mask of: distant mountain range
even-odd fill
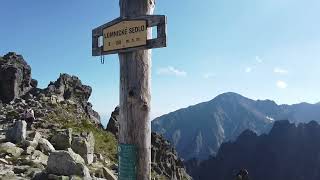
[[[165,138],[172,142],[181,157],[187,160],[194,158],[202,160],[206,159],[211,155],[215,155],[223,142],[235,140],[244,130],[249,129],[258,134],[258,135],[269,132],[274,122],[274,121],[287,119],[294,123],[316,121],[320,121],[320,104],[313,104],[303,103],[292,105],[277,105],[274,101],[268,100],[252,100],[235,93],[224,93],[209,101],[185,108],[176,111],[159,117],[152,121],[152,130],[164,135]]]
[[[228,142],[222,144],[216,157],[214,157],[202,162],[199,166],[195,166],[195,163],[188,163],[188,169],[195,180],[221,180],[234,179],[237,172],[241,169],[246,169],[249,173],[249,179],[258,180],[320,180],[320,125],[314,121],[297,125],[284,120],[282,121],[276,121],[268,136],[264,134],[259,136],[253,132],[249,130],[244,131],[235,142]]]

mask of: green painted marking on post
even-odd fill
[[[120,144],[118,147],[119,168],[119,180],[136,180],[136,174],[137,156],[137,149],[135,145],[127,144]]]

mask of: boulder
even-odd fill
[[[39,150],[35,150],[30,157],[30,159],[33,163],[45,165],[46,167],[48,159],[48,158],[49,157],[40,151]]]
[[[69,148],[67,151],[63,150],[56,151],[51,153],[48,160],[47,172],[50,174],[61,175],[66,176],[77,175],[82,177],[85,179],[91,179],[88,168],[85,165],[84,159],[79,155],[75,153]]]
[[[88,133],[81,133],[81,135],[73,137],[72,141],[71,148],[84,159],[87,164],[91,164],[93,162],[94,152],[94,147],[95,141],[94,136],[92,132]]]
[[[31,79],[30,84],[33,88],[37,88],[38,84],[38,81],[34,79]]]
[[[5,103],[9,103],[10,102],[16,98],[22,96],[32,88],[31,83],[31,68],[26,62],[21,55],[17,55],[16,53],[10,52],[4,56],[0,62],[0,100]]]
[[[39,141],[41,138],[41,134],[38,132],[32,132],[32,134],[31,132],[27,138],[27,146],[31,146],[35,148],[38,146]]]
[[[6,136],[7,141],[9,141],[15,143],[20,143],[26,140],[26,133],[27,123],[24,121],[23,121],[20,120],[15,122],[12,128],[7,131]]]
[[[20,156],[23,151],[23,149],[18,147],[14,144],[10,142],[5,142],[7,143],[0,144],[0,153],[3,153],[16,157]]]
[[[40,138],[38,144],[38,149],[39,149],[47,155],[48,155],[53,152],[55,151],[55,149],[51,143],[46,139],[42,138]]]
[[[72,129],[71,128],[64,130],[60,131],[51,138],[50,141],[52,143],[56,150],[65,150],[71,147],[72,139]]]

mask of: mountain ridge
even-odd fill
[[[206,160],[197,165],[194,161],[188,164],[188,169],[195,180],[209,180],[214,179],[218,180],[231,179],[235,177],[235,173],[242,169],[246,169],[249,173],[250,179],[269,180],[269,179],[278,180],[288,179],[303,180],[316,180],[320,178],[319,167],[319,155],[320,143],[314,140],[320,138],[320,126],[317,122],[313,121],[306,123],[301,123],[297,124],[291,123],[287,120],[275,121],[274,125],[269,134],[258,135],[250,130],[246,130],[240,134],[236,141],[223,143],[217,155]]]
[[[182,158],[187,160],[194,158],[205,159],[211,155],[215,155],[222,142],[235,140],[240,133],[246,129],[250,129],[258,134],[267,133],[270,129],[273,122],[277,120],[288,119],[292,122],[298,123],[301,122],[308,122],[312,120],[320,120],[320,104],[301,103],[290,105],[279,105],[275,102],[271,100],[253,100],[236,93],[228,92],[220,95],[209,101],[204,102],[184,108],[175,111],[159,117],[152,121],[152,130],[161,134],[173,144]]]

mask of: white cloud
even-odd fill
[[[248,73],[252,72],[252,68],[250,67],[246,67],[245,72]]]
[[[260,58],[262,57],[256,56],[255,58],[258,63],[262,63],[264,61]]]
[[[211,78],[215,76],[214,74],[209,72],[210,73],[207,73],[203,74],[203,78],[207,79]]]
[[[167,66],[169,67],[160,68],[158,69],[157,74],[162,75],[172,75],[179,76],[183,77],[187,75],[187,73],[185,71],[179,70],[171,66]]]
[[[286,82],[279,80],[278,80],[276,84],[277,87],[281,89],[284,89],[288,87],[286,86],[288,86]]]
[[[288,74],[288,70],[277,67],[275,67],[273,71],[274,73],[281,74]]]

